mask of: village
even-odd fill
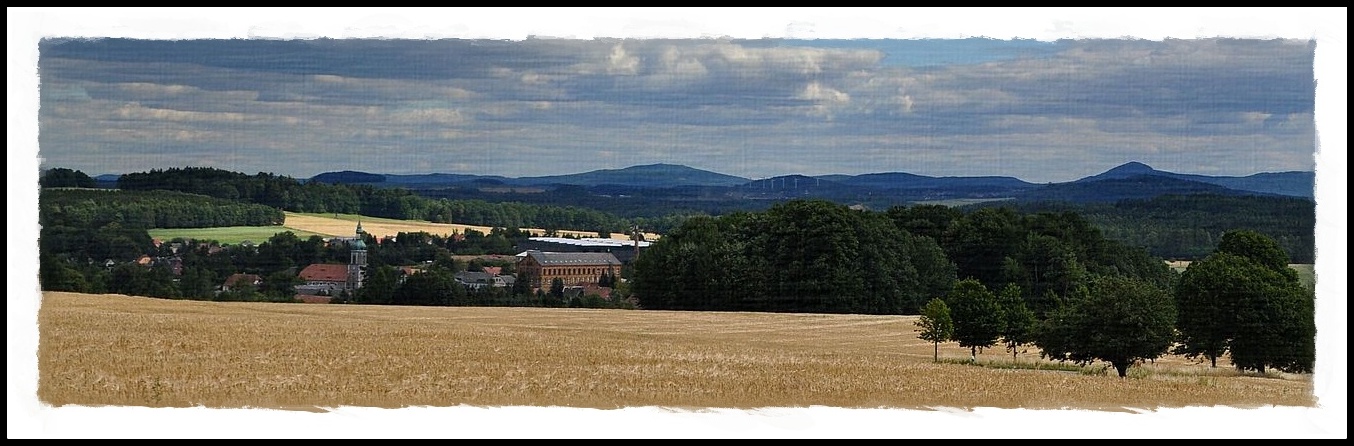
[[[652,242],[641,240],[626,241],[613,238],[545,236],[531,236],[519,241],[516,255],[493,254],[458,256],[469,259],[465,269],[453,272],[454,281],[468,291],[483,291],[487,289],[524,290],[534,295],[552,291],[552,286],[562,286],[563,298],[568,301],[591,295],[610,300],[618,283],[625,280],[621,276],[622,269]],[[348,300],[369,283],[370,269],[368,239],[378,246],[397,242],[396,236],[376,237],[366,232],[358,221],[353,236],[324,238],[323,242],[330,250],[348,250],[347,262],[312,263],[292,268],[294,301],[304,303],[329,303]],[[162,267],[177,279],[184,271],[182,254],[201,241],[189,240],[164,241],[152,238],[152,242],[165,256],[142,255],[131,263],[148,269]],[[235,272],[226,277],[214,290],[214,294],[247,292],[264,289],[268,278],[261,273]],[[397,286],[410,277],[424,272],[433,264],[433,260],[426,260],[419,263],[395,266]],[[207,254],[219,254],[226,250],[219,244],[207,243]],[[245,240],[239,247],[257,249],[258,244]],[[105,267],[112,269],[117,263],[110,259],[105,261]],[[452,238],[464,238],[464,234],[454,234]],[[526,281],[518,285],[519,278]]]

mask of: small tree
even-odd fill
[[[1020,346],[1033,342],[1034,329],[1038,322],[1035,313],[1027,307],[1022,296],[1020,287],[1013,284],[1008,284],[997,298],[1001,308],[1002,322],[1001,338],[1008,351],[1012,353],[1014,362]]]
[[[951,291],[946,297],[946,302],[950,309],[955,328],[952,339],[958,342],[960,346],[970,348],[972,360],[976,361],[976,354],[979,349],[995,346],[1002,330],[1001,310],[994,295],[980,282],[976,279],[969,278],[956,283]]]
[[[933,361],[938,362],[938,343],[949,341],[954,331],[954,324],[948,307],[941,298],[933,298],[923,307],[920,318],[914,324],[921,329],[918,338],[933,342],[934,346]]]
[[[552,279],[549,291],[547,294],[547,306],[554,307],[559,307],[566,306],[565,295],[564,296],[565,285],[562,279],[558,277]]]

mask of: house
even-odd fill
[[[471,289],[480,289],[488,287],[495,287],[499,288],[512,287],[515,282],[515,277],[488,273],[489,272],[483,272],[462,271],[455,273],[454,277],[457,282]]]
[[[548,252],[529,250],[518,255],[516,270],[520,278],[524,276],[529,278],[531,288],[538,289],[549,287],[555,278],[561,279],[565,286],[589,284],[596,284],[604,272],[619,276],[621,262],[610,252]]]
[[[256,289],[263,283],[262,279],[259,275],[251,274],[236,273],[228,277],[221,286],[219,290],[228,291],[243,287],[252,287]]]

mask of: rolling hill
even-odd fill
[[[1161,171],[1134,160],[1098,174],[1063,183],[1035,184],[1009,176],[935,177],[902,172],[809,176],[792,174],[754,180],[675,164],[651,164],[570,174],[514,178],[510,177],[443,173],[400,175],[346,171],[322,173],[309,180],[328,183],[365,184],[383,187],[403,187],[432,196],[445,197],[492,193],[504,199],[539,200],[585,205],[588,197],[613,199],[619,196],[630,201],[728,203],[719,207],[757,206],[757,202],[795,198],[820,198],[844,203],[881,207],[918,202],[1006,199],[1035,201],[1105,202],[1161,196],[1194,194],[1314,197],[1314,172],[1267,172],[1244,176],[1212,176]]]

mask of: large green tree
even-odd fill
[[[938,361],[938,343],[950,341],[954,331],[954,324],[948,307],[942,298],[932,298],[922,309],[920,317],[914,324],[920,331],[917,338],[933,342],[933,361]]]
[[[1177,324],[1181,338],[1176,351],[1189,357],[1206,357],[1214,367],[1218,358],[1229,352],[1233,364],[1240,369],[1261,371],[1271,368],[1294,372],[1310,372],[1314,367],[1315,339],[1314,294],[1302,285],[1295,270],[1288,266],[1288,257],[1272,238],[1250,229],[1225,232],[1214,252],[1204,259],[1191,264],[1181,276],[1174,292],[1179,314]]]
[[[1253,370],[1263,373],[1269,368],[1295,373],[1311,373],[1314,367],[1315,348],[1314,299],[1310,291],[1298,285],[1268,280],[1256,292],[1243,295],[1237,306],[1237,332],[1230,345],[1231,358],[1235,366],[1243,370]]]
[[[1224,233],[1218,243],[1217,252],[1228,253],[1248,258],[1293,280],[1298,280],[1296,271],[1289,267],[1289,256],[1277,243],[1273,238],[1253,230],[1234,230]]]
[[[1121,377],[1126,377],[1128,368],[1136,361],[1154,359],[1168,352],[1175,339],[1176,310],[1170,294],[1147,280],[1125,276],[1097,276],[1091,280],[1084,293],[1070,298],[1066,305],[1054,311],[1044,320],[1035,336],[1035,343],[1041,350],[1043,356],[1054,360],[1075,362],[1084,365],[1098,360],[1109,362]]]
[[[1263,292],[1258,285],[1271,275],[1264,267],[1243,257],[1225,253],[1216,253],[1191,264],[1183,274],[1175,289],[1175,296],[1178,314],[1177,325],[1180,337],[1175,353],[1191,358],[1203,357],[1208,360],[1211,366],[1216,367],[1218,359],[1228,352],[1230,343],[1237,331],[1237,316],[1238,306],[1244,295]]]
[[[955,327],[952,339],[958,342],[961,347],[971,348],[971,359],[975,360],[978,349],[992,347],[997,343],[1002,331],[1001,309],[995,295],[976,279],[969,278],[956,282],[949,294],[945,296],[946,303],[950,309]]]

